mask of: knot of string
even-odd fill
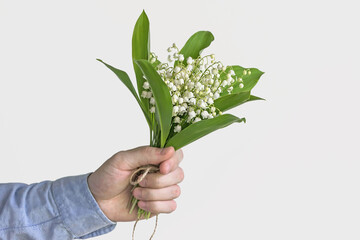
[[[132,191],[136,188],[141,181],[146,177],[148,173],[154,173],[159,171],[159,167],[154,165],[148,165],[140,167],[133,172],[130,178],[130,184],[133,185]],[[134,235],[137,224],[141,217],[139,214],[138,217],[134,225],[132,233],[132,240],[136,239],[135,238]],[[155,235],[158,223],[158,215],[156,215],[156,220],[154,230],[149,240],[151,240],[153,237]]]

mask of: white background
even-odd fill
[[[359,15],[356,1],[259,1],[138,1],[92,0],[30,1],[0,0],[0,182],[20,182],[31,183],[91,172],[117,151],[149,144],[149,136],[146,121],[132,96],[116,76],[95,59],[99,58],[127,72],[134,79],[131,61],[131,38],[134,25],[142,10],[146,9],[151,25],[151,49],[164,59],[166,55],[166,48],[174,42],[180,47],[197,30],[210,30],[215,36],[215,40],[205,53],[213,53],[225,64],[236,64],[246,67],[256,67],[265,72],[252,94],[268,99],[247,104],[230,111],[235,115],[248,118],[246,124],[235,124],[211,134],[183,149],[185,157],[182,163],[185,173],[181,196],[178,200],[178,209],[171,215],[161,215],[156,239],[242,239],[247,240],[360,239],[360,212],[359,95]],[[130,239],[132,223],[119,223],[115,231],[95,239]],[[154,220],[138,224],[137,239],[147,239],[152,231]]]

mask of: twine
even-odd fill
[[[130,178],[130,184],[134,186],[133,187],[131,191],[133,191],[140,182],[146,177],[148,173],[154,173],[159,171],[159,167],[158,167],[154,165],[149,165],[141,167],[140,167],[136,170],[133,173]],[[141,215],[140,217],[139,215],[134,225],[132,233],[132,240],[136,239],[134,237],[135,231],[137,224],[140,219]],[[158,223],[158,215],[156,215],[156,220],[154,230],[149,240],[151,240],[153,237],[155,235]]]

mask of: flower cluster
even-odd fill
[[[195,59],[188,57],[186,60],[174,43],[172,46],[167,49],[169,53],[167,63],[161,63],[155,54],[151,53],[149,61],[151,62],[161,77],[168,87],[172,99],[173,109],[172,117],[173,115],[174,132],[180,132],[184,124],[194,123],[206,119],[210,119],[222,114],[214,105],[214,101],[218,98],[222,92],[231,93],[234,87],[237,83],[239,88],[243,88],[244,84],[242,78],[236,76],[232,68],[228,66],[224,66],[220,61],[216,61],[214,54],[199,57]],[[150,105],[150,112],[155,114],[155,100],[152,95],[151,89],[149,84],[146,80],[143,85],[143,89],[141,97],[149,99]],[[248,70],[242,74],[252,74]]]

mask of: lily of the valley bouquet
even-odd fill
[[[142,111],[149,126],[150,132],[150,146],[161,148],[171,146],[178,149],[218,129],[223,128],[235,122],[245,122],[245,118],[239,118],[233,115],[223,113],[228,110],[250,101],[263,99],[252,95],[250,91],[255,86],[263,72],[255,68],[246,68],[236,65],[228,66],[216,59],[214,54],[206,55],[201,55],[202,50],[209,46],[215,37],[208,31],[200,31],[191,36],[180,50],[175,43],[167,49],[169,55],[166,61],[160,61],[155,53],[150,51],[150,43],[149,20],[144,11],[137,21],[133,32],[132,43],[132,59],[136,77],[137,91],[134,87],[127,73],[112,66],[98,59],[117,75],[134,96]],[[150,171],[157,171],[157,166],[143,166],[135,177],[140,177]],[[149,218],[150,213],[138,208],[138,218]],[[138,202],[134,197],[130,202],[129,208],[131,213]],[[132,180],[135,186],[140,181]]]

